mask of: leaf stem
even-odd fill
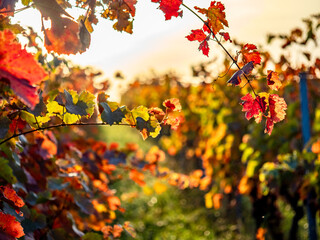
[[[22,135],[26,135],[37,131],[42,131],[50,129],[63,127],[80,126],[100,126],[109,125],[103,122],[95,122],[83,123],[79,122],[81,123],[77,123],[67,124],[63,123],[55,125],[53,125],[45,127],[38,127],[38,128],[23,132],[19,133],[16,133],[0,142],[0,145],[5,144],[3,143],[7,142],[12,139],[18,137]],[[113,124],[115,125],[119,125],[135,127],[136,125],[129,124],[123,123]]]
[[[241,70],[240,66],[237,63],[236,59],[232,57],[232,56],[229,52],[223,45],[216,36],[216,35],[212,30],[207,22],[200,17],[196,12],[183,3],[182,2],[182,6],[189,10],[191,12],[201,20],[207,27],[210,31],[214,38],[218,44],[224,51],[229,57],[232,61],[237,67],[240,71]],[[247,85],[248,83],[250,87],[255,96],[257,97],[258,95],[255,91],[253,87],[245,73],[243,73],[243,75],[247,81]],[[260,103],[259,104],[262,110],[263,109]]]

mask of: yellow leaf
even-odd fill
[[[167,190],[167,186],[164,184],[158,181],[154,183],[153,188],[158,195],[159,193],[159,195],[163,193]]]

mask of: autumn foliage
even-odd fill
[[[198,188],[205,192],[204,202],[207,208],[221,209],[227,196],[231,201],[243,195],[248,195],[253,204],[253,212],[256,222],[256,239],[263,239],[268,232],[278,239],[279,214],[275,198],[284,197],[295,212],[299,211],[299,201],[319,201],[319,139],[312,139],[311,153],[295,147],[301,134],[294,119],[297,85],[293,80],[302,70],[317,78],[320,66],[318,57],[312,66],[293,69],[285,57],[272,62],[273,70],[267,69],[272,61],[269,54],[250,43],[241,44],[231,39],[227,31],[228,23],[224,5],[218,1],[208,2],[208,8],[194,7],[193,11],[180,0],[152,0],[163,13],[165,20],[183,16],[183,10],[191,11],[201,19],[199,29],[192,30],[186,39],[199,42],[199,49],[204,55],[209,56],[211,43],[216,42],[226,56],[224,76],[216,76],[215,82],[203,63],[200,70],[193,69],[195,78],[205,77],[200,85],[182,84],[177,77],[168,75],[145,84],[137,81],[131,85],[122,104],[109,100],[109,82],[104,80],[98,87],[94,80],[102,73],[70,64],[59,55],[81,53],[88,50],[94,25],[98,23],[98,16],[114,22],[113,27],[116,31],[132,34],[137,0],[81,1],[32,0],[34,1],[0,1],[0,103],[0,239],[10,239],[23,237],[35,239],[112,239],[136,237],[136,232],[129,221],[119,221],[118,216],[126,211],[112,184],[127,178],[142,187],[147,184],[146,175],[159,179],[153,186],[158,195],[166,191],[165,182],[181,189]],[[115,126],[137,129],[143,139],[152,138],[158,144],[145,153],[133,142],[121,147],[116,143],[108,143],[92,138],[99,133],[98,127]],[[16,2],[41,13],[42,35],[10,22],[10,18],[14,16]],[[296,30],[286,37],[285,48],[293,44],[305,44],[310,40],[316,41],[310,26],[308,37],[300,42],[303,32]],[[163,166],[166,154],[177,159],[181,158],[188,161],[181,173]],[[77,20],[67,12],[71,6],[87,10]],[[238,50],[234,56],[223,47],[225,42],[232,43]],[[271,223],[265,228],[260,216],[266,216]],[[320,115],[316,111],[314,125],[319,124]],[[29,43],[23,47],[19,41],[21,37]],[[281,174],[287,174],[292,182],[286,181]],[[287,126],[288,130],[281,136],[280,131]],[[286,120],[278,129],[274,125]],[[319,97],[313,85],[312,94]],[[265,212],[269,207],[273,209],[269,215]],[[36,39],[42,40],[43,46],[38,45]],[[314,212],[318,212],[319,208],[315,203]],[[269,36],[270,42],[278,36]],[[256,124],[263,122],[264,128]],[[320,105],[315,101],[314,106]]]

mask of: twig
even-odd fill
[[[212,30],[207,22],[202,19],[197,13],[183,3],[182,2],[182,6],[183,6],[191,12],[201,20],[207,27],[210,31],[214,38],[218,44],[224,51],[229,57],[232,61],[237,67],[240,71],[241,70],[240,66],[237,63],[236,59],[232,57],[230,53],[229,52],[218,39],[216,36],[216,35]],[[248,83],[250,87],[255,96],[257,97],[258,95],[255,91],[253,87],[250,82],[250,81],[246,75],[246,74],[243,73],[243,75],[247,81],[247,85]],[[263,108],[260,102],[258,101],[257,100],[262,110]]]
[[[45,127],[41,127],[27,131],[19,133],[16,133],[0,142],[0,146],[1,145],[6,142],[7,142],[12,139],[18,137],[22,135],[26,135],[37,131],[49,130],[48,129],[64,127],[77,126],[104,126],[109,124],[107,124],[103,122],[94,123],[94,122],[92,123],[77,123],[67,124],[63,123],[55,125],[53,125]],[[119,125],[135,127],[136,125],[129,124],[123,123],[113,124],[115,125]]]

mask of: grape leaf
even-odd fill
[[[45,71],[35,60],[33,55],[29,53],[24,49],[22,49],[20,43],[16,42],[14,34],[9,30],[0,31],[0,79],[3,78],[9,80],[10,86],[18,97],[29,107],[34,108],[38,101],[38,95],[36,94],[37,88],[32,85],[42,82],[47,75]]]
[[[207,22],[209,26],[212,30],[214,34],[217,34],[220,30],[224,29],[224,26],[228,27],[228,23],[226,19],[225,12],[224,13],[225,8],[223,4],[220,2],[212,1],[209,8],[208,9],[196,7],[194,8],[199,12],[207,16],[208,19]]]
[[[181,103],[180,105],[179,99],[175,98],[170,98],[172,99],[168,99],[163,102],[163,106],[164,106],[170,110],[173,111],[181,111],[182,107],[181,109]]]
[[[207,36],[206,35],[203,31],[202,29],[198,29],[194,30],[191,30],[192,33],[189,35],[185,37],[190,41],[196,41],[196,40],[200,42],[204,41],[205,40]]]
[[[13,189],[8,185],[4,186],[2,186],[0,187],[0,191],[7,200],[9,200],[10,204],[11,202],[17,207],[23,207],[25,204],[23,200],[19,197],[14,189]]]
[[[36,7],[41,13],[44,18],[50,18],[56,20],[54,21],[58,21],[58,20],[61,15],[65,15],[71,18],[73,17],[67,13],[56,0],[33,0],[34,3]]]
[[[22,227],[21,224],[17,221],[15,217],[9,214],[5,214],[1,212],[0,213],[0,229],[5,233],[15,238],[19,238],[25,235]]]
[[[2,178],[7,181],[7,182],[12,184],[12,183],[16,182],[16,179],[14,175],[13,176],[13,171],[11,167],[10,167],[8,163],[9,163],[8,160],[2,157],[0,157],[0,178]]]
[[[78,52],[82,53],[85,49],[87,45],[86,40],[82,39],[83,43],[81,42],[79,34],[80,28],[81,26],[76,22],[67,18],[59,18],[56,22],[52,22],[52,27],[49,29],[45,29],[45,46],[48,52],[53,51],[59,54],[65,54],[69,55],[78,53]]]
[[[224,40],[227,41],[233,42],[232,41],[230,38],[230,37],[229,33],[225,32],[221,32],[219,33],[222,37],[223,35]]]
[[[70,113],[78,115],[83,116],[87,115],[86,109],[87,107],[86,103],[82,101],[76,101],[78,100],[73,101],[73,96],[66,90],[64,90],[64,91],[66,102],[65,106],[67,111]]]
[[[39,95],[39,101],[34,108],[35,109],[28,109],[28,113],[29,112],[35,116],[39,116],[43,113],[45,113],[47,109],[45,104],[43,100],[42,93],[42,91]]]
[[[198,49],[200,50],[198,51],[202,51],[203,54],[207,56],[208,56],[209,52],[209,47],[208,42],[209,41],[205,40],[201,42]]]
[[[245,44],[242,49],[241,51],[242,55],[243,53],[244,63],[247,63],[253,61],[254,65],[256,64],[260,64],[261,62],[261,58],[260,54],[256,49],[258,48],[253,44]]]
[[[253,61],[252,61],[248,63],[243,67],[243,68],[235,72],[232,76],[227,82],[228,83],[233,84],[235,86],[239,85],[241,82],[241,76],[244,74],[249,74],[252,70],[254,66],[253,63]]]
[[[267,85],[273,90],[279,90],[279,89],[282,85],[281,81],[280,81],[277,73],[273,71],[269,70],[267,72]]]
[[[269,115],[267,118],[265,130],[265,133],[269,133],[267,134],[271,135],[273,129],[274,123],[276,123],[282,121],[285,117],[286,113],[287,105],[284,99],[275,94],[270,94],[269,99]]]
[[[102,121],[108,123],[106,124],[112,125],[115,123],[120,123],[125,116],[124,115],[122,111],[118,108],[114,111],[113,112],[108,104],[109,103],[104,102],[100,102],[99,105],[103,108],[103,112],[101,113],[101,117]]]
[[[160,5],[159,8],[164,12],[165,16],[165,20],[169,20],[173,17],[178,17],[178,16],[182,17],[182,12],[180,9],[181,3],[182,5],[182,0],[152,0],[152,2],[161,4]]]
[[[245,117],[249,120],[253,117],[258,118],[258,117],[261,111],[263,114],[266,109],[265,97],[262,97],[258,96],[255,98],[254,99],[250,93],[248,93],[248,94],[241,98],[241,99],[243,102],[241,104],[243,107],[242,111],[245,112]]]

